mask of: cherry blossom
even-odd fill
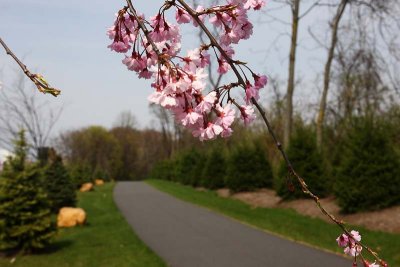
[[[248,105],[246,106],[241,106],[240,110],[241,114],[241,118],[243,119],[244,123],[246,126],[250,124],[256,117],[254,113],[254,108],[252,106]]]
[[[253,77],[255,82],[254,83],[255,88],[260,89],[266,86],[266,85],[268,81],[268,80],[266,75],[257,75],[253,73]]]
[[[359,243],[361,240],[361,236],[358,231],[353,230],[348,234],[349,233],[344,233],[339,236],[336,240],[339,246],[344,248],[344,253],[351,257],[355,259],[353,263],[353,266],[357,266],[357,257],[361,255],[363,248],[361,244]],[[384,261],[380,260],[381,265],[377,264],[376,261],[373,263],[369,263],[366,259],[362,258],[362,262],[364,267],[378,267],[380,266],[387,267],[387,265]]]
[[[252,25],[249,21],[247,13],[250,8],[256,10],[263,6],[263,1],[227,0],[226,4],[208,8],[201,6],[193,8],[202,23],[207,21],[215,26],[219,32],[218,38],[221,51],[209,44],[203,44],[199,47],[189,50],[185,56],[180,56],[181,44],[181,38],[179,24],[192,22],[194,26],[198,26],[196,20],[191,17],[190,12],[181,6],[176,5],[175,2],[169,2],[168,8],[162,9],[147,21],[144,16],[131,13],[127,7],[117,13],[113,26],[107,29],[107,35],[112,41],[108,48],[119,53],[125,53],[125,58],[121,60],[128,70],[136,72],[139,78],[152,79],[152,87],[156,90],[147,98],[150,102],[161,106],[171,111],[175,116],[176,121],[191,131],[194,136],[198,137],[201,141],[214,139],[218,136],[227,137],[233,133],[231,127],[235,119],[235,106],[239,109],[240,116],[246,126],[255,119],[254,110],[251,106],[251,99],[259,99],[259,90],[266,85],[267,79],[265,75],[255,74],[246,66],[254,80],[254,84],[246,81],[247,86],[243,87],[236,83],[219,86],[218,88],[209,88],[206,81],[208,77],[205,68],[209,66],[211,61],[209,50],[213,50],[218,62],[217,72],[223,76],[231,70],[231,64],[246,64],[244,63],[237,63],[232,59],[235,54],[233,45],[252,35]],[[246,96],[245,100],[246,104],[241,106],[231,96],[230,91],[236,87],[243,89]],[[164,12],[174,5],[176,6],[175,15],[176,24],[167,21]],[[151,29],[144,33],[141,22],[146,24]]]
[[[339,236],[336,240],[339,246],[341,247],[345,247],[347,246],[349,242],[349,238],[348,238],[347,234],[343,234]]]
[[[344,249],[344,253],[352,257],[354,257],[359,256],[362,250],[362,247],[360,245],[356,244],[349,244],[349,246]]]
[[[265,4],[265,1],[259,0],[248,0],[244,6],[244,8],[248,9],[253,8],[253,9],[258,10],[262,8]]]
[[[191,18],[189,14],[184,10],[180,8],[177,8],[176,13],[176,17],[175,15],[176,20],[179,24],[188,23],[191,21]]]
[[[147,20],[144,15],[137,14],[133,7],[125,7],[119,11],[113,24],[105,33],[113,41],[108,47],[113,51],[126,54],[122,61],[128,70],[135,72],[141,78],[152,80],[151,86],[155,90],[147,97],[150,102],[161,106],[174,114],[175,120],[191,132],[194,137],[198,137],[200,141],[212,140],[220,136],[226,138],[233,134],[232,126],[236,118],[235,109],[246,126],[256,119],[253,104],[261,111],[256,102],[259,98],[260,90],[266,86],[268,82],[267,76],[253,72],[246,63],[234,59],[235,53],[235,45],[244,40],[248,39],[253,33],[253,26],[249,19],[248,14],[249,10],[260,10],[265,4],[265,0],[228,0],[215,6],[207,7],[200,6],[190,7],[183,1],[170,1],[166,0],[156,15]],[[199,46],[187,51],[186,56],[181,54],[181,43],[180,24],[192,23],[195,27],[200,26],[209,38],[210,43],[203,43]],[[353,266],[357,266],[357,256],[362,259],[364,266],[375,267],[380,266],[376,262],[370,263],[362,257],[361,235],[356,231],[352,230],[339,236],[336,241],[340,247],[344,248],[344,253],[355,258]],[[216,72],[226,78],[231,77],[226,73],[233,72],[238,79],[232,82],[221,85],[207,85],[208,73]],[[175,9],[175,19],[176,23],[167,21],[165,13],[171,9]],[[232,90],[242,90],[245,99],[235,99]],[[215,55],[215,59],[218,65],[206,71],[211,62],[211,55]],[[208,30],[206,24],[214,26],[215,37]],[[388,265],[373,254],[382,266]]]
[[[363,266],[366,267],[380,267],[380,265],[378,264],[375,263],[377,262],[371,263],[370,264],[367,260],[363,260]]]
[[[201,113],[212,111],[211,110],[214,105],[216,100],[217,100],[216,93],[215,91],[211,92],[207,95],[205,97],[199,96],[199,99],[201,99],[200,103],[196,106],[196,111],[197,111]]]

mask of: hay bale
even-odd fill
[[[86,212],[81,208],[64,207],[60,209],[57,219],[57,226],[60,227],[74,227],[77,225],[83,225],[86,221]]]
[[[103,185],[104,184],[104,180],[100,179],[95,179],[95,185],[98,186]]]
[[[93,183],[85,183],[81,185],[80,192],[87,192],[93,190],[93,185],[94,187]]]

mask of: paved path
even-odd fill
[[[177,267],[288,267],[332,267],[351,266],[351,262],[339,256],[321,251],[286,240],[245,225],[226,217],[189,203],[184,202],[160,191],[142,182],[119,182],[114,189],[114,198],[117,205],[138,236],[154,251],[167,262],[168,266]]]

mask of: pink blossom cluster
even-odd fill
[[[206,9],[201,6],[196,7],[196,11],[200,14],[199,19],[204,22],[206,17],[209,16],[209,22],[219,30],[218,39],[219,42],[229,57],[233,57],[234,51],[230,44],[237,44],[240,40],[249,38],[253,32],[253,24],[248,20],[247,11],[252,8],[255,10],[261,9],[266,3],[262,0],[228,0],[226,5],[222,5]],[[190,15],[183,9],[178,7],[176,13],[176,18],[178,23],[189,23],[191,19]],[[226,60],[220,54],[218,57],[218,65],[219,63],[218,73],[223,74],[229,71],[229,65]],[[194,26],[198,26],[196,21],[194,19],[193,22]]]
[[[151,102],[172,111],[177,121],[192,132],[193,136],[198,137],[201,141],[214,139],[218,136],[227,137],[231,135],[233,131],[231,127],[235,119],[235,106],[238,110],[240,116],[246,126],[255,119],[254,110],[250,99],[259,99],[259,90],[267,85],[267,76],[256,74],[246,66],[244,67],[251,73],[252,81],[246,79],[246,87],[238,83],[227,84],[216,88],[208,88],[206,68],[210,65],[210,56],[208,52],[211,48],[216,54],[219,65],[217,71],[221,74],[227,73],[230,67],[227,61],[212,44],[204,44],[190,51],[184,56],[179,55],[181,47],[181,38],[179,24],[192,22],[194,26],[198,26],[195,19],[181,6],[172,1],[168,2],[168,8],[161,9],[157,15],[146,21],[143,15],[137,16],[130,12],[127,7],[119,11],[113,26],[106,33],[113,42],[108,47],[112,50],[119,53],[125,53],[125,57],[122,61],[128,69],[137,73],[139,78],[152,79],[152,87],[156,90],[147,98]],[[218,40],[226,55],[232,58],[235,52],[231,44],[236,44],[242,39],[248,39],[252,33],[252,25],[248,20],[247,11],[251,9],[258,10],[266,3],[260,0],[227,0],[227,4],[213,7],[206,9],[201,6],[196,7],[197,17],[203,22],[208,15],[209,22],[222,31]],[[230,90],[236,87],[243,87],[245,95],[243,104],[239,104],[230,94]],[[175,20],[178,24],[169,23],[163,13],[172,6],[176,8]],[[149,27],[149,32],[144,32],[140,26],[140,22]]]
[[[339,246],[344,248],[344,253],[356,259],[357,257],[361,255],[362,250],[362,246],[358,243],[361,241],[361,236],[358,231],[352,230],[350,233],[351,237],[346,233],[344,233],[337,238],[336,240]],[[370,263],[370,262],[363,258],[362,260],[363,264],[364,267],[380,267],[380,265],[375,262],[374,263]],[[357,263],[355,259],[353,266],[357,267]],[[382,266],[387,267],[387,263]]]
[[[361,237],[357,231],[352,230],[350,233],[351,237],[349,236],[345,233],[339,236],[336,240],[338,244],[340,247],[344,247],[344,253],[350,256],[354,257],[358,256],[361,252],[362,248],[357,242],[361,241]]]

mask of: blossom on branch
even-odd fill
[[[262,0],[225,0],[226,4],[217,5],[206,8],[201,6],[191,7],[183,0],[166,0],[155,16],[148,20],[142,15],[138,15],[130,0],[127,0],[128,6],[119,11],[113,26],[107,30],[107,34],[113,42],[108,46],[112,50],[119,53],[127,53],[132,50],[121,62],[130,70],[136,72],[139,78],[152,79],[152,87],[156,90],[147,99],[152,103],[160,105],[173,113],[176,121],[191,131],[193,135],[202,141],[215,139],[219,136],[224,137],[230,136],[233,131],[231,127],[235,119],[235,107],[239,110],[240,117],[247,127],[255,118],[253,105],[259,110],[266,125],[283,157],[288,167],[290,174],[296,178],[300,184],[304,193],[313,198],[323,212],[346,232],[336,239],[339,246],[344,248],[344,252],[355,259],[353,266],[357,266],[357,257],[361,258],[365,267],[388,266],[371,249],[361,244],[361,237],[357,231],[348,232],[343,223],[337,220],[325,210],[319,202],[319,198],[310,191],[303,178],[296,173],[269,123],[264,111],[257,101],[259,97],[259,90],[265,87],[268,81],[267,76],[255,73],[248,67],[247,63],[234,59],[235,52],[233,45],[250,37],[253,32],[253,25],[248,19],[248,10],[260,10],[266,3]],[[180,55],[181,45],[181,38],[179,24],[191,23],[202,30],[209,39],[209,43],[204,43],[199,47],[188,51],[186,56]],[[215,56],[219,66],[215,70],[221,75],[232,72],[238,80],[210,89],[206,82],[208,76],[205,68],[210,66],[210,54]],[[367,262],[361,254],[363,247],[377,259],[379,264]],[[231,93],[236,87],[244,93],[244,105],[237,101]],[[176,24],[167,21],[164,13],[174,7]],[[215,37],[206,25],[207,23],[214,26],[216,30]],[[252,76],[253,80],[247,78]]]
[[[241,118],[246,126],[255,119],[254,109],[250,106],[252,99],[259,99],[259,90],[266,86],[267,80],[265,75],[254,74],[244,63],[232,60],[235,53],[232,45],[248,38],[252,33],[252,25],[249,21],[247,13],[250,8],[257,10],[263,6],[264,1],[227,0],[225,5],[220,5],[207,8],[200,6],[190,8],[179,5],[176,1],[167,1],[157,14],[147,21],[143,15],[138,15],[135,10],[125,7],[117,13],[113,26],[107,30],[107,35],[113,41],[108,47],[112,50],[119,53],[125,53],[125,57],[122,61],[128,70],[136,72],[139,78],[153,79],[152,87],[156,90],[147,99],[152,103],[157,104],[173,112],[177,122],[192,131],[193,135],[202,141],[214,139],[218,136],[227,137],[231,135],[233,131],[231,127],[235,119],[235,107],[239,109]],[[181,40],[179,24],[192,23],[203,28],[207,21],[218,29],[218,43],[203,44],[199,47],[188,51],[186,56],[180,56]],[[254,80],[254,85],[246,79],[246,83],[233,83],[220,86],[216,88],[209,88],[206,82],[207,76],[205,69],[211,62],[209,50],[212,50],[217,57],[218,65],[217,72],[222,75],[227,73],[235,68],[247,68]],[[231,95],[231,90],[238,87],[244,91],[246,105],[240,106]],[[164,13],[172,7],[176,7],[175,17],[177,24],[167,21]]]

